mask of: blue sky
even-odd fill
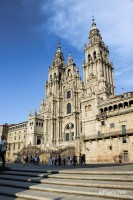
[[[109,1],[105,0],[55,0],[0,0],[0,95],[0,124],[9,123],[17,123],[28,120],[27,119],[29,111],[38,110],[45,93],[45,83],[48,77],[48,66],[51,65],[57,46],[58,42],[60,38],[62,49],[66,62],[67,62],[68,53],[70,50],[74,61],[79,68],[80,74],[82,71],[82,62],[84,59],[83,45],[88,42],[88,37],[92,21],[92,16],[94,15],[97,26],[101,33],[105,44],[109,46],[110,54],[110,61],[113,62],[115,70],[115,83],[117,95],[122,92],[122,87],[124,87],[124,92],[132,91],[133,85],[133,81],[132,77],[133,71],[133,35],[133,0],[113,0]]]

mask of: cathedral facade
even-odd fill
[[[89,37],[88,44],[84,46],[85,60],[82,64],[83,74],[83,79],[82,81],[77,67],[69,53],[67,64],[65,64],[63,54],[59,42],[52,64],[48,70],[48,80],[45,85],[45,99],[41,101],[39,112],[30,113],[28,117],[28,121],[13,125],[9,125],[7,137],[8,146],[7,155],[7,160],[14,161],[19,153],[25,148],[29,146],[36,146],[42,151],[62,151],[62,152],[68,148],[74,148],[74,153],[78,156],[85,153],[87,162],[118,162],[118,156],[122,157],[123,162],[133,162],[133,158],[132,154],[133,150],[133,92],[129,92],[118,95],[115,94],[114,76],[114,68],[112,62],[109,61],[109,51],[108,46],[105,45],[94,20],[93,19]]]

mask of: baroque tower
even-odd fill
[[[114,95],[115,93],[114,80],[114,71],[113,64],[109,62],[109,53],[108,46],[105,46],[104,41],[103,41],[99,31],[96,26],[94,19],[93,18],[92,25],[90,32],[88,45],[85,44],[84,48],[85,56],[85,62],[83,62],[83,66],[84,80],[87,90],[87,94],[90,95],[93,93],[98,95],[105,100],[106,99],[111,95]]]

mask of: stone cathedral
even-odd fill
[[[86,154],[86,163],[95,162],[118,162],[118,157],[121,155],[123,162],[133,162],[133,92],[122,93],[121,95],[115,95],[114,74],[114,68],[112,62],[109,61],[109,50],[103,40],[94,20],[93,18],[91,29],[89,35],[88,43],[84,45],[85,60],[82,64],[83,74],[83,81],[81,78],[78,69],[73,61],[71,54],[69,52],[67,63],[64,62],[64,58],[60,43],[58,45],[52,64],[48,69],[48,79],[45,85],[45,98],[41,101],[39,112],[30,113],[27,121],[18,124],[8,125],[7,142],[8,142],[7,159],[13,162],[19,154],[25,149],[29,147],[37,147],[37,152],[41,152],[40,157],[43,162],[43,155],[47,152],[59,152],[67,156],[70,149],[73,149],[73,154],[77,154],[78,158],[80,154]]]

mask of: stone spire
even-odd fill
[[[61,53],[61,49],[60,40],[59,40],[57,48],[57,52],[60,53]]]
[[[54,58],[52,67],[59,66],[63,64],[64,64],[64,57],[62,52],[61,49],[60,40],[58,43],[57,50],[55,54],[55,57]]]
[[[93,16],[92,21],[92,23],[89,37],[89,42],[92,46],[92,42],[94,44],[98,42],[101,42],[99,43],[103,42],[102,39],[100,32],[96,26],[96,24]]]
[[[97,92],[102,90],[103,92],[103,94],[102,94],[105,98],[110,95],[114,94],[114,81],[113,76],[114,78],[113,71],[113,66],[109,61],[109,51],[107,46],[105,46],[105,44],[101,36],[100,32],[97,27],[93,16],[92,20],[91,31],[90,29],[88,45],[86,45],[84,46],[85,58],[85,63],[83,63],[83,70],[85,83],[88,88],[88,93],[90,92],[90,85],[88,85],[89,82],[91,85],[91,81],[93,81],[93,83],[91,86],[91,88],[93,84],[93,87],[94,89],[96,84],[98,87]],[[99,83],[100,81],[100,85]]]
[[[71,53],[69,51],[68,60],[68,65],[69,65],[73,64],[73,60],[71,56]]]

